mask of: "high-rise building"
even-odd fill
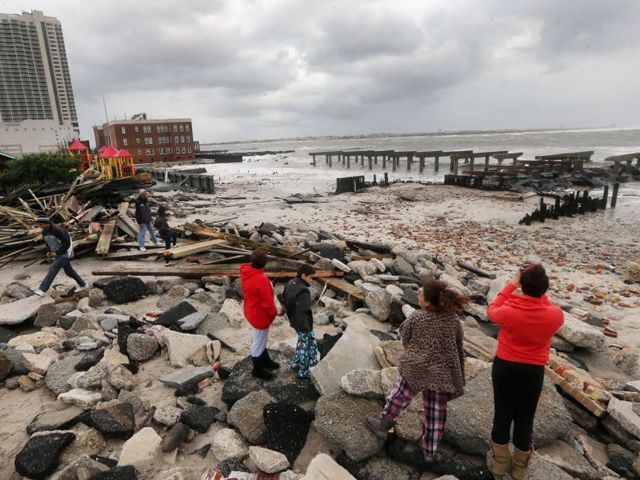
[[[45,16],[42,12],[36,10],[19,14],[0,14],[0,148],[20,154],[32,151],[50,150],[65,142],[71,136],[78,135],[78,122],[61,24],[56,18]]]

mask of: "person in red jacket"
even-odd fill
[[[549,280],[542,264],[535,264],[523,269],[505,286],[488,308],[489,319],[500,326],[497,351],[492,368],[492,379],[494,395],[494,417],[491,437],[492,461],[489,468],[497,479],[506,474],[511,460],[511,477],[515,480],[522,480],[526,476],[532,452],[533,423],[544,380],[544,369],[548,360],[552,338],[564,322],[562,310],[551,302],[545,294],[549,286]],[[514,451],[512,460],[509,448],[512,423]],[[524,295],[514,293],[519,287]]]
[[[275,303],[273,288],[271,283],[263,271],[267,260],[267,251],[263,249],[257,249],[251,253],[251,263],[241,265],[240,270],[241,283],[244,299],[244,313],[247,320],[253,328],[253,341],[251,351],[253,365],[253,376],[265,380],[270,380],[274,377],[268,370],[274,370],[279,368],[279,364],[271,360],[266,346],[268,338],[269,328],[278,313]]]

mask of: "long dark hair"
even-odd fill
[[[430,308],[434,311],[459,315],[464,312],[465,308],[471,300],[455,290],[445,282],[433,279],[424,279],[422,287],[424,299],[430,304]]]

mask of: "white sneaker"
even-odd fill
[[[145,247],[140,247],[139,250],[143,252],[147,250],[146,249]]]
[[[45,296],[45,292],[44,292],[40,289],[36,289],[35,291],[34,289],[34,294],[38,296],[43,297]]]

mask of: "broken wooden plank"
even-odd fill
[[[459,267],[464,269],[481,277],[492,279],[496,279],[496,275],[487,272],[467,263],[459,260],[458,259],[457,264]]]
[[[111,243],[112,238],[116,227],[116,219],[112,219],[107,222],[104,226],[97,245],[95,250],[97,255],[107,255],[109,251]]]
[[[117,220],[117,224],[118,228],[131,237],[136,239],[138,234],[138,225],[133,222],[129,216],[120,214]]]
[[[590,397],[577,387],[573,385],[567,380],[549,367],[545,367],[545,375],[549,378],[566,393],[587,409],[590,412],[597,417],[600,418],[607,414],[607,409],[602,405]]]
[[[177,259],[196,254],[197,253],[207,252],[219,245],[227,243],[225,240],[217,239],[209,240],[180,245],[164,252],[164,257],[169,257],[173,259]]]
[[[147,246],[145,251],[141,251],[137,250],[133,251],[115,252],[108,255],[103,258],[106,260],[134,260],[147,258],[155,256],[161,256],[164,250],[164,246]],[[114,246],[118,246],[115,243]]]
[[[330,287],[338,290],[346,294],[348,298],[353,298],[362,301],[364,301],[365,296],[364,291],[360,288],[355,286],[347,281],[343,279],[333,278],[324,278],[318,275],[317,271],[312,277],[319,278],[326,284]]]
[[[216,231],[208,227],[189,223],[184,226],[185,230],[199,236],[216,239],[223,239],[230,243],[244,246],[254,250],[259,248],[263,248],[276,255],[283,257],[288,257],[300,254],[301,252],[285,247],[277,247],[261,242],[254,241],[235,235]]]
[[[145,269],[141,268],[129,268],[93,271],[92,274],[98,276],[115,276],[124,275],[147,276],[176,276],[186,278],[200,278],[206,276],[220,276],[239,277],[240,273],[238,268],[219,268],[205,267],[183,268],[149,268]],[[270,271],[266,270],[265,273],[268,278],[293,278],[297,276],[297,272],[293,271]],[[332,271],[317,271],[312,277],[320,279],[343,276],[342,272]]]

